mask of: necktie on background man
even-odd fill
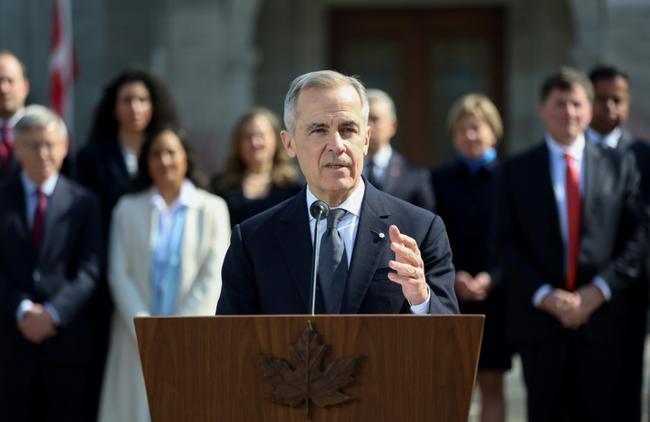
[[[0,130],[0,175],[3,175],[7,173],[12,153],[13,145],[13,141],[11,138],[11,130],[7,124],[3,124]]]
[[[40,252],[40,248],[42,243],[44,231],[44,216],[46,205],[47,200],[46,196],[40,188],[34,193],[38,196],[37,206],[34,212],[33,224],[32,229],[34,246],[37,254]]]
[[[318,269],[319,281],[326,313],[339,313],[340,311],[347,278],[348,268],[348,264],[345,249],[345,245],[337,229],[338,225],[340,221],[347,212],[343,209],[331,209],[327,218],[327,228],[322,238]]]
[[[566,161],[566,168],[565,187],[567,214],[567,251],[566,278],[566,288],[570,291],[574,291],[576,286],[576,281],[578,262],[581,216],[581,203],[578,173],[575,161],[568,153],[564,153],[564,157]]]

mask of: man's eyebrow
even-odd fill
[[[330,126],[324,123],[315,122],[308,125],[307,128],[308,131],[312,131],[318,129],[326,129]]]
[[[340,123],[340,126],[353,126],[358,127],[361,125],[355,120],[345,120]]]

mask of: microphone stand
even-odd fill
[[[324,201],[317,200],[311,205],[310,210],[311,215],[315,218],[315,225],[313,235],[314,240],[313,247],[313,251],[311,267],[311,298],[310,302],[311,306],[311,315],[314,316],[315,314],[316,289],[317,285],[317,279],[321,239],[318,235],[319,222],[329,214],[329,207]]]

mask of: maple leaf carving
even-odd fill
[[[307,326],[300,335],[295,343],[291,344],[291,354],[294,364],[294,368],[284,359],[262,354],[260,361],[263,371],[263,379],[274,387],[270,399],[278,404],[297,407],[305,403],[308,414],[310,402],[321,408],[346,402],[353,399],[339,390],[355,381],[354,373],[359,357],[349,357],[337,359],[331,362],[324,371],[320,369],[324,356],[328,346],[320,343],[318,333],[314,330],[309,321]]]

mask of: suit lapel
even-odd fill
[[[343,305],[341,311],[345,314],[353,314],[358,312],[369,286],[389,243],[388,229],[389,225],[387,219],[391,215],[385,206],[377,189],[366,183],[366,189],[360,216],[346,288]],[[383,238],[379,235],[383,233]]]
[[[12,176],[11,189],[11,193],[7,196],[14,199],[10,201],[13,207],[13,212],[15,216],[15,228],[17,236],[23,251],[29,251],[31,257],[36,258],[34,248],[32,232],[30,228],[30,224],[27,218],[27,215],[24,189],[17,172],[16,175]]]
[[[531,174],[540,176],[534,180],[538,180],[538,186],[529,186],[531,192],[538,192],[542,199],[541,203],[545,206],[537,210],[540,221],[547,221],[546,227],[554,233],[555,244],[558,250],[563,250],[562,236],[556,198],[553,188],[553,184],[551,170],[552,165],[549,150],[545,143],[542,144],[534,164],[538,166]]]
[[[401,156],[394,151],[393,151],[384,175],[383,186],[382,191],[390,193],[394,192],[398,187],[398,181],[402,170],[403,160]]]
[[[303,187],[302,191],[293,198],[281,218],[275,234],[279,245],[284,256],[284,263],[287,267],[291,278],[305,306],[305,309],[309,309],[310,299],[310,288],[311,284],[310,273],[312,250],[313,249],[311,239],[309,221],[307,213],[306,196],[306,187]]]

